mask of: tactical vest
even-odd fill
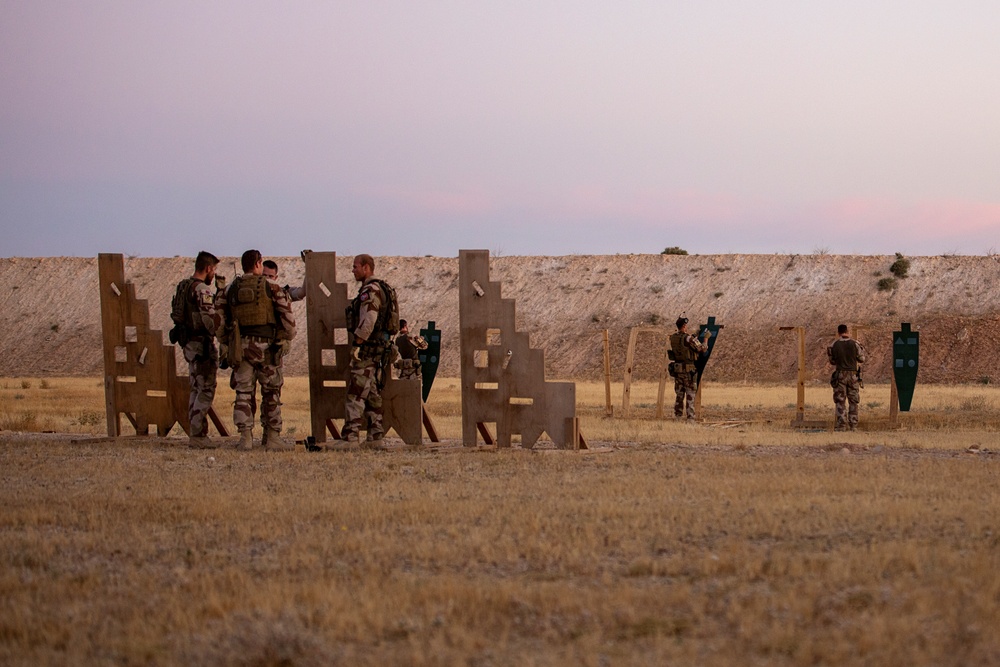
[[[416,361],[419,363],[418,358],[418,351],[416,347],[410,339],[409,336],[404,334],[397,337],[396,340],[396,346],[401,358]]]
[[[386,283],[380,279],[375,278],[370,281],[378,284],[382,297],[381,304],[372,333],[365,345],[385,347],[392,336],[399,332],[398,303],[395,290]],[[351,336],[360,324],[361,296],[364,285],[357,295],[350,303],[346,310],[347,328]]]
[[[240,335],[274,339],[277,329],[277,320],[275,314],[275,306],[268,285],[267,278],[261,275],[245,274],[236,278],[228,293],[227,305],[232,319],[239,323]]]
[[[836,366],[838,371],[849,371],[853,372],[858,370],[858,348],[855,342],[851,339],[839,339],[832,344],[831,360]]]
[[[685,344],[685,338],[687,334],[678,331],[670,336],[671,351],[673,352],[673,360],[679,363],[694,364],[697,358],[695,351]]]

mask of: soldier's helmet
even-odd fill
[[[689,320],[685,317],[681,316],[676,320],[676,326],[678,329],[687,324]]]

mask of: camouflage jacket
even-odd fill
[[[363,341],[368,341],[374,330],[384,299],[381,288],[373,278],[368,278],[359,289],[358,299],[360,308],[358,315],[358,325],[352,334]]]
[[[196,324],[195,335],[201,335],[206,333],[210,336],[215,336],[217,331],[221,330],[223,319],[221,310],[216,307],[217,294],[221,294],[222,290],[216,291],[212,286],[201,280],[196,280],[191,288],[192,296],[191,304],[192,318]]]

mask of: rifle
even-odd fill
[[[864,384],[861,367],[859,366],[855,372],[857,381],[858,381],[859,389],[864,389]]]

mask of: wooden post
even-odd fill
[[[781,331],[795,331],[798,338],[798,369],[797,392],[796,415],[792,423],[793,426],[798,426],[804,423],[805,389],[806,370],[805,365],[805,326],[785,326],[778,329]]]
[[[609,332],[606,328],[603,333],[603,357],[605,384],[606,404],[606,415],[609,417],[613,416],[613,409],[611,395],[611,378],[610,355],[610,349]]]
[[[890,427],[894,428],[898,426],[898,420],[899,404],[898,391],[895,379],[895,373],[890,372],[891,384],[890,388],[889,411],[889,421]]]
[[[658,391],[656,417],[661,420],[664,416],[664,403],[667,379],[669,378],[668,366],[670,362],[669,357],[669,352],[671,348],[669,336],[667,335],[660,372]]]
[[[698,422],[703,421],[701,408],[702,392],[702,382],[699,381],[696,391],[695,402],[695,408],[696,418]]]
[[[623,389],[622,410],[623,416],[629,416],[630,412],[630,396],[631,382],[636,342],[638,335],[638,327],[633,327],[631,331],[627,351],[626,362],[623,383]]]

